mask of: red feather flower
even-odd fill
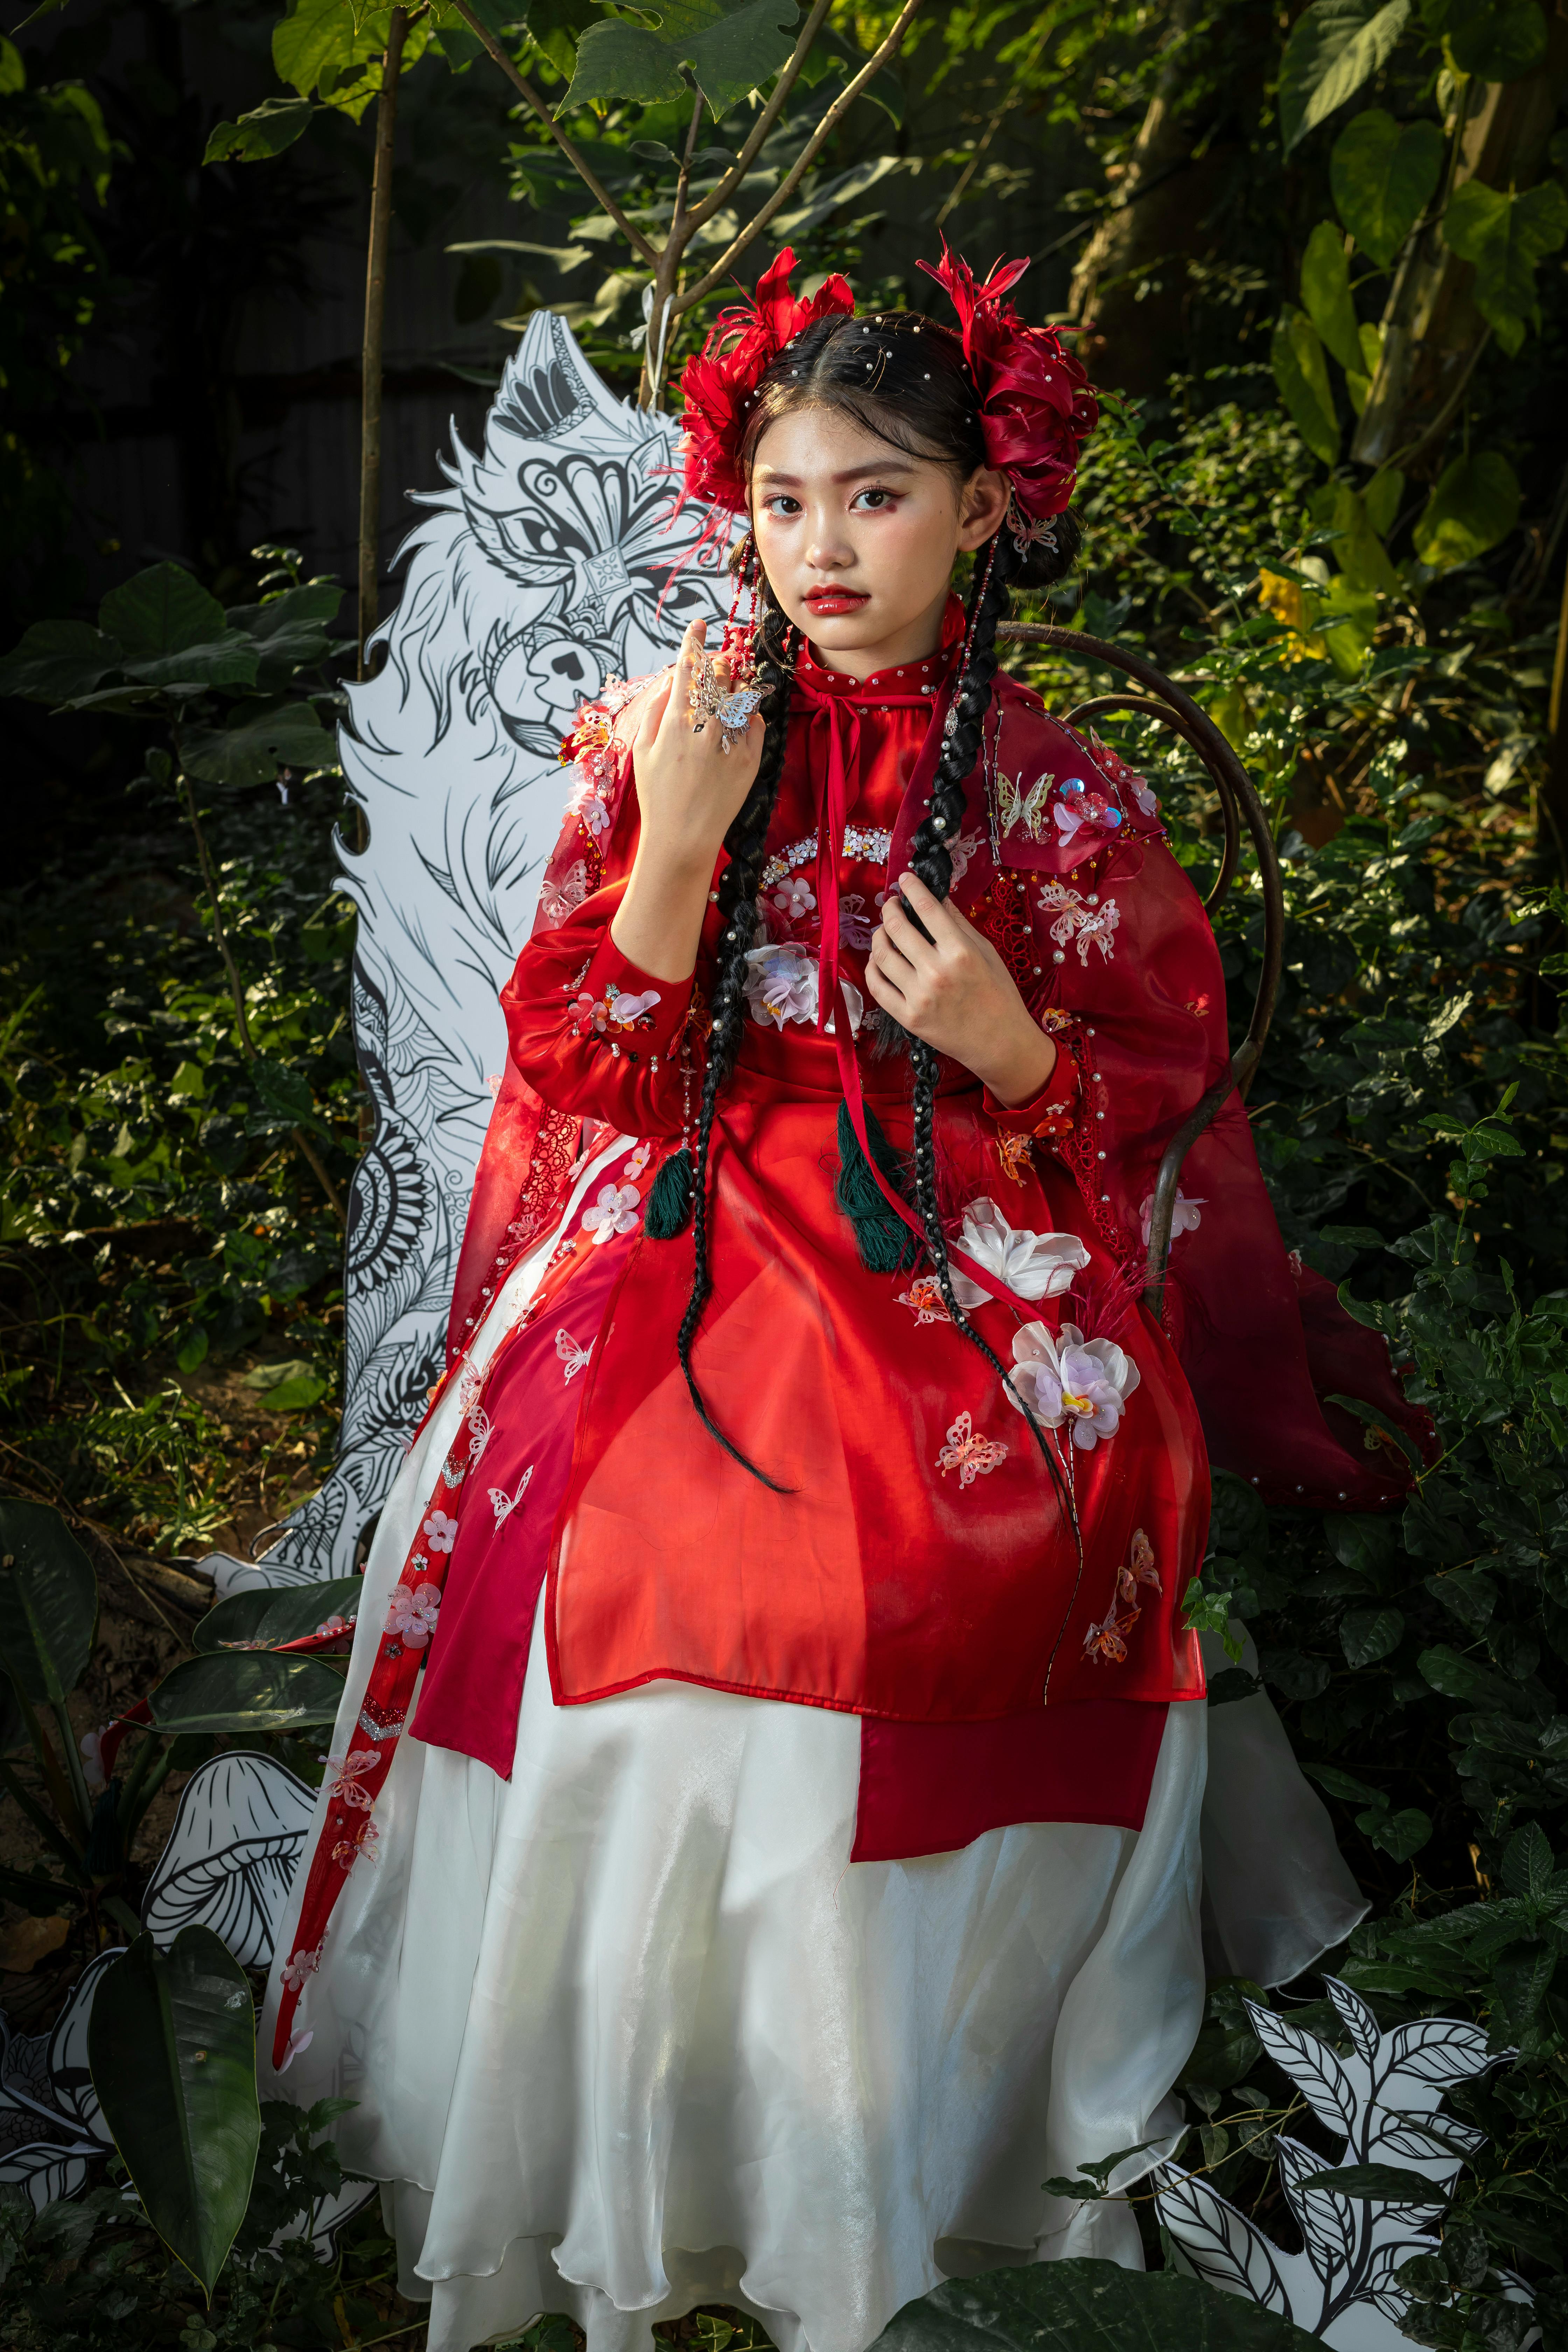
[[[794,297],[788,280],[796,262],[794,251],[785,247],[759,280],[752,303],[731,305],[720,313],[700,352],[689,359],[682,373],[685,495],[732,512],[744,512],[748,502],[740,456],[748,414],[759,378],[772,360],[805,329],[823,317],[854,314],[854,295],[842,275],[832,274],[809,301]]]
[[[1079,450],[1098,422],[1098,406],[1082,365],[1064,346],[1055,329],[1028,327],[1004,298],[1029,267],[1026,259],[997,264],[979,285],[968,265],[949,252],[944,242],[942,263],[917,265],[944,288],[958,312],[964,352],[975,384],[988,461],[1009,477],[1017,506],[1026,522],[1042,526],[1068,505],[1075,488]]]

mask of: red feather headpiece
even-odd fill
[[[941,265],[917,265],[944,288],[958,311],[964,352],[975,385],[989,464],[1009,478],[1026,536],[1036,535],[1068,505],[1074,492],[1079,450],[1098,421],[1099,408],[1081,363],[1066,350],[1054,328],[1027,326],[1004,298],[1028,268],[1027,259],[997,264],[979,286],[967,264],[950,254],[944,242]]]
[[[739,514],[747,510],[747,491],[739,458],[749,410],[762,374],[775,356],[804,330],[823,317],[854,315],[854,294],[842,275],[831,274],[810,301],[794,298],[788,281],[796,261],[794,251],[785,247],[758,282],[752,303],[730,306],[720,313],[700,352],[688,359],[683,374],[686,495]]]
[[[1038,536],[1072,499],[1080,447],[1098,421],[1098,407],[1084,370],[1053,329],[1028,327],[1004,298],[1028,267],[1026,260],[998,264],[980,285],[966,263],[951,256],[944,243],[941,265],[918,265],[946,289],[958,312],[964,355],[976,393],[988,463],[1007,476],[1013,487],[1012,525],[1021,537]],[[764,369],[805,329],[822,318],[855,315],[854,294],[842,276],[832,274],[810,300],[795,299],[788,287],[796,257],[785,247],[758,282],[753,302],[727,307],[682,373],[685,495],[737,515],[747,510],[747,488],[740,458],[749,412]]]

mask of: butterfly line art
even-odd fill
[[[591,1339],[586,1347],[580,1347],[569,1332],[563,1328],[557,1330],[554,1339],[555,1351],[563,1367],[563,1381],[567,1385],[587,1367],[595,1342]]]
[[[495,1515],[495,1528],[498,1532],[513,1512],[521,1506],[527,1489],[533,1475],[533,1465],[523,1471],[515,1493],[510,1496],[503,1489],[492,1487],[487,1491]]]
[[[989,1474],[1007,1457],[1009,1449],[1005,1444],[978,1436],[973,1432],[972,1414],[967,1409],[960,1413],[946,1433],[947,1442],[937,1458],[939,1470],[945,1475],[949,1470],[958,1469],[960,1488],[967,1488],[980,1475]]]

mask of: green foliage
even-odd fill
[[[188,2352],[258,2352],[342,2345],[345,2329],[364,2342],[407,2330],[417,2313],[395,2293],[395,2266],[374,2202],[344,2229],[323,2261],[310,2240],[315,2222],[344,2183],[341,2166],[326,2130],[352,2102],[327,2099],[304,2111],[279,2100],[261,2102],[259,2142],[248,2208],[210,2305],[203,2308],[184,2266],[172,2260],[121,2176],[74,2202],[54,2204],[35,2221],[26,2206],[0,2206],[0,2314],[15,2352],[121,2352],[142,2343]]]
[[[797,0],[664,0],[659,7],[644,11],[651,26],[613,16],[590,25],[578,43],[574,75],[560,110],[626,100],[653,105],[682,100],[686,86],[680,68],[689,68],[715,119],[776,72],[789,58],[796,37]]]
[[[0,563],[26,566],[36,593],[59,592],[63,578],[58,547],[69,523],[69,500],[58,462],[62,427],[85,406],[75,392],[71,371],[98,318],[106,287],[106,263],[98,231],[117,151],[96,98],[80,80],[67,79],[31,88],[20,51],[0,36],[0,240],[5,251],[5,300],[0,303],[0,386],[4,392],[7,423],[0,440]]]
[[[1346,370],[1358,370],[1362,363],[1362,352],[1343,240],[1331,223],[1323,220],[1313,230],[1303,258],[1301,275],[1301,299],[1321,341]],[[1331,415],[1332,408],[1331,394],[1326,404]]]
[[[1516,353],[1523,342],[1527,321],[1536,319],[1535,274],[1538,263],[1560,247],[1568,232],[1568,194],[1552,180],[1522,191],[1499,192],[1472,178],[1454,190],[1444,216],[1444,237],[1453,250],[1476,265],[1474,299],[1507,352]],[[1531,5],[1528,12],[1543,25],[1539,10]]]
[[[180,1734],[216,1733],[247,1738],[253,1734],[331,1726],[342,1697],[342,1674],[318,1658],[221,1652],[191,1658],[175,1666],[150,1696],[153,1719],[159,1731]]]
[[[89,1560],[57,1512],[42,1505],[0,1498],[0,1656],[20,1696],[29,1703],[60,1704],[80,1681],[89,1661],[97,1627],[98,1603],[96,1577]]]
[[[253,1648],[275,1648],[319,1633],[329,1620],[339,1616],[352,1625],[362,1589],[358,1577],[237,1593],[216,1606],[195,1627],[192,1643],[198,1654],[221,1650],[230,1644]]]
[[[1325,464],[1332,466],[1339,455],[1341,433],[1320,334],[1312,320],[1301,311],[1287,308],[1275,331],[1270,362],[1283,399],[1308,448]]]
[[[1521,499],[1518,480],[1506,459],[1494,450],[1456,458],[1443,472],[1413,530],[1415,548],[1422,560],[1436,569],[1472,561],[1506,539],[1517,521]]]
[[[220,1940],[209,1928],[190,1925],[164,1953],[144,1933],[107,1969],[95,1992],[89,2027],[89,2062],[105,2120],[153,2228],[201,2285],[208,2301],[247,2208],[260,2140],[260,2117],[256,2087],[254,2015],[248,1979]]]
[[[1405,32],[1410,15],[1410,0],[1314,0],[1292,26],[1280,66],[1279,103],[1284,148],[1287,154],[1314,128],[1351,98],[1385,61]]]
[[[1388,268],[1436,190],[1444,160],[1443,133],[1436,123],[1423,119],[1402,125],[1382,108],[1367,108],[1352,117],[1336,141],[1331,155],[1331,185],[1336,211],[1359,247],[1381,268]]]
[[[1215,2290],[1169,2269],[1146,2276],[1101,2260],[1068,2260],[1006,2269],[946,2283],[898,2314],[879,2339],[879,2352],[978,2352],[978,2347],[1009,2347],[1009,2352],[1031,2352],[1043,2342],[1070,2344],[1076,2352],[1305,2352],[1315,2340],[1256,2303]]]
[[[1536,0],[1422,0],[1422,14],[1429,30],[1441,37],[1458,71],[1485,81],[1510,82],[1535,70],[1545,58],[1548,38],[1545,15]]]

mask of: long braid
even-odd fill
[[[974,592],[968,614],[966,667],[959,681],[925,817],[910,842],[910,866],[935,897],[945,901],[952,880],[950,846],[960,835],[966,804],[964,786],[980,753],[996,668],[995,631],[1010,609],[1008,583],[1020,564],[1016,542],[1005,525],[977,558]],[[1007,1370],[960,1307],[953,1289],[936,1181],[933,1120],[940,1057],[932,1047],[910,1036],[915,1205],[924,1227],[927,1254],[946,1310],[957,1328],[982,1353],[1022,1407],[1077,1540],[1077,1512],[1061,1468],[1037,1417],[1011,1381]]]
[[[695,1147],[693,1228],[694,1266],[692,1287],[677,1337],[677,1352],[692,1402],[703,1424],[731,1457],[775,1492],[788,1492],[746,1458],[711,1418],[691,1368],[689,1353],[713,1286],[709,1255],[708,1176],[711,1134],[719,1095],[732,1070],[744,1028],[746,955],[754,939],[753,908],[765,856],[766,839],[784,770],[793,667],[789,628],[763,581],[760,587],[764,607],[756,646],[757,679],[766,691],[763,749],[754,783],[724,838],[730,859],[719,886],[721,925],[713,998],[713,1025],[708,1041]]]

